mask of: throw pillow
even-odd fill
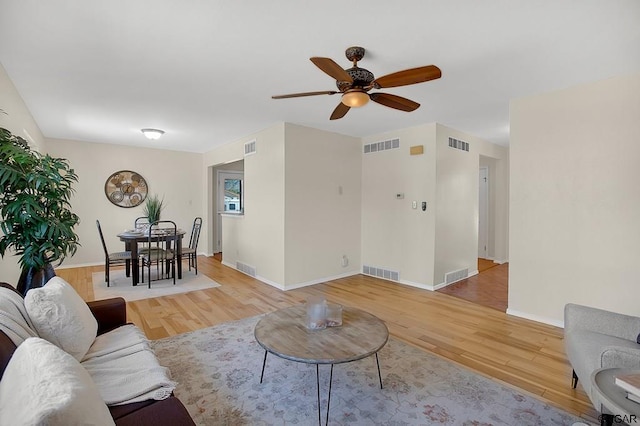
[[[80,361],[96,338],[98,326],[97,322],[86,303],[78,294],[72,286],[59,277],[53,277],[42,287],[29,290],[25,297],[25,305],[28,314],[39,336],[54,344]]]
[[[40,338],[32,337],[26,340],[17,348],[8,364],[0,382],[0,425],[47,425],[51,426],[64,425],[114,425],[114,421],[97,388],[86,371],[77,360],[54,345]]]

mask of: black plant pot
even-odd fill
[[[51,264],[47,264],[41,269],[37,269],[33,267],[25,268],[22,270],[21,275],[17,284],[17,289],[23,296],[32,288],[38,288],[44,286],[48,280],[56,275],[54,269]]]

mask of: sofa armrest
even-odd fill
[[[618,313],[576,304],[566,304],[564,312],[564,325],[565,333],[578,329],[587,330],[628,340],[635,341],[640,333],[640,318],[633,316]]]
[[[88,302],[87,303],[98,323],[98,335],[102,334],[106,332],[126,324],[126,303],[124,299],[120,297],[114,298]]]
[[[638,349],[618,346],[609,346],[602,349],[601,356],[601,364],[602,368],[617,368],[640,369],[640,344]]]

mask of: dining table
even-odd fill
[[[132,276],[132,285],[137,286],[140,281],[139,259],[138,252],[138,244],[148,242],[148,235],[146,232],[135,230],[129,230],[116,234],[118,238],[125,243],[125,250],[131,252],[131,261],[126,261],[126,268],[125,272],[127,277]],[[175,236],[171,235],[166,237],[175,241],[177,271],[177,278],[182,280],[182,241],[186,231],[178,229]]]

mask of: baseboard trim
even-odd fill
[[[67,269],[83,267],[102,266],[104,266],[104,261],[100,261],[102,262],[94,262],[78,264],[68,265],[62,265],[54,267],[54,269]]]
[[[328,277],[326,277],[309,281],[290,285],[283,285],[280,283],[271,280],[259,275],[252,277],[266,284],[276,288],[280,290],[285,291],[297,289],[334,280],[351,276],[357,275],[361,272],[358,271],[352,271],[346,273]],[[229,267],[239,272],[244,273],[236,268],[236,266],[224,261],[220,262],[225,266]]]
[[[287,285],[284,290],[291,290],[306,287],[312,285],[323,283],[329,281],[335,280],[352,276],[360,274],[360,271],[352,271],[333,276],[323,278],[309,281],[290,285]]]
[[[442,282],[433,286],[433,290],[438,290],[448,286],[452,285],[469,278],[479,274],[479,270],[475,270],[470,272],[467,277],[451,283],[446,284],[445,282]]]
[[[544,317],[537,315],[519,311],[508,308],[506,312],[509,316],[510,315],[530,320],[537,322],[555,326],[560,328],[564,328],[564,322],[559,320],[555,320],[550,318]]]

